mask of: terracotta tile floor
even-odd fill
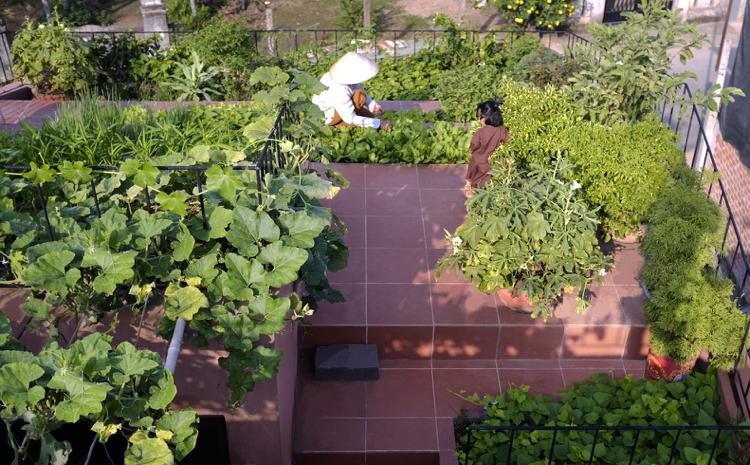
[[[614,270],[603,279],[603,284],[591,288],[591,307],[583,316],[575,313],[575,297],[568,296],[556,311],[556,316],[545,323],[507,309],[497,296],[482,294],[460,276],[448,271],[436,279],[435,264],[446,252],[445,229],[452,231],[465,220],[465,197],[462,191],[466,167],[462,165],[420,165],[334,164],[350,181],[350,187],[327,204],[350,225],[346,240],[350,247],[349,268],[330,275],[330,281],[342,291],[347,299],[345,304],[323,304],[304,332],[303,347],[310,348],[325,342],[327,337],[338,342],[365,342],[378,344],[381,358],[431,358],[442,359],[487,358],[601,358],[640,359],[645,357],[647,336],[642,312],[644,295],[636,279],[644,262],[635,245],[621,247],[614,252]]]
[[[421,364],[403,360],[391,360],[381,365],[379,381],[345,382],[317,381],[312,376],[312,355],[308,352],[301,357],[296,409],[294,446],[297,454],[346,453],[370,453],[432,451],[442,457],[440,464],[452,463],[450,457],[455,445],[452,432],[453,419],[463,408],[471,415],[479,415],[482,410],[464,399],[471,394],[498,394],[513,386],[531,385],[531,392],[555,396],[565,387],[586,379],[594,373],[608,373],[615,378],[630,375],[641,378],[644,368],[644,361],[539,359],[425,361]]]
[[[350,180],[351,188],[329,204],[350,225],[346,240],[352,249],[349,269],[330,275],[330,281],[348,298],[345,304],[323,305],[302,332],[304,355],[301,359],[295,426],[295,448],[301,463],[386,463],[455,464],[452,419],[464,408],[477,414],[477,409],[461,397],[473,393],[498,393],[513,385],[530,384],[532,392],[557,395],[561,389],[600,371],[615,376],[642,376],[648,338],[642,314],[643,294],[636,280],[643,262],[636,246],[625,246],[615,252],[615,270],[592,290],[592,304],[588,314],[576,315],[573,298],[567,297],[553,318],[545,323],[505,308],[497,296],[483,294],[455,273],[446,272],[436,281],[434,264],[445,252],[444,229],[452,230],[465,219],[463,188],[464,165],[403,166],[352,164],[334,166]],[[311,349],[321,344],[346,343],[375,343],[379,349],[381,377],[377,382],[316,382],[311,375]],[[334,444],[319,438],[321,427],[334,437],[340,432],[341,442]],[[396,460],[394,453],[403,454],[403,461]]]

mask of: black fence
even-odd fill
[[[434,48],[435,44],[448,32],[443,30],[392,30],[366,31],[350,29],[277,29],[273,30],[249,30],[256,53],[280,57],[292,52],[310,52],[311,59],[316,59],[315,52],[322,51],[337,53],[344,50],[356,50],[361,53],[369,55],[376,60],[386,57],[401,57],[415,54],[420,50]],[[511,42],[520,35],[537,35],[543,45],[563,53],[580,45],[588,46],[589,42],[584,38],[570,31],[523,31],[508,29],[506,30],[465,30],[459,31],[473,44],[490,36],[499,43]],[[123,35],[132,35],[140,39],[154,38],[168,38],[170,44],[177,43],[191,31],[170,26],[167,32],[153,31],[97,31],[87,32],[77,31],[72,33],[82,40],[87,41],[99,38],[108,38],[112,40]],[[15,32],[0,33],[0,84],[13,79],[10,48]]]
[[[462,452],[461,465],[489,464],[496,465],[511,465],[519,463],[543,463],[550,465],[557,463],[578,463],[583,464],[616,463],[624,465],[647,463],[657,465],[671,465],[678,462],[686,447],[697,450],[703,459],[696,461],[708,465],[720,463],[750,464],[750,454],[741,448],[746,446],[750,425],[663,426],[657,425],[633,426],[528,426],[524,425],[498,426],[473,424],[468,426],[462,436],[459,447]],[[576,460],[565,454],[574,434],[576,443],[585,440],[590,442],[582,457]],[[627,448],[626,457],[619,457],[614,460],[602,460],[601,455],[619,439],[618,446]],[[670,448],[667,456],[661,455],[654,461],[654,447],[644,447],[644,440],[648,435],[651,446],[657,441],[661,446]],[[707,446],[703,447],[704,442],[694,437],[700,433],[713,435]],[[679,463],[696,463],[694,457]],[[527,456],[531,450],[537,453],[531,457]],[[487,448],[488,443],[496,447]],[[500,440],[497,435],[503,435]],[[625,441],[625,434],[629,440]]]

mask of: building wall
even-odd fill
[[[736,223],[740,231],[740,236],[745,247],[750,246],[750,168],[741,161],[739,153],[733,146],[725,141],[719,132],[717,136],[714,152],[715,159],[723,182]]]

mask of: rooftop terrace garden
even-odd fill
[[[446,232],[446,253],[439,261],[436,277],[454,271],[489,296],[504,290],[527,302],[528,312],[542,324],[554,317],[566,294],[575,294],[579,315],[589,311],[590,288],[612,272],[611,246],[637,234],[646,263],[641,280],[650,296],[645,306],[653,353],[692,367],[701,352],[708,352],[709,374],[695,374],[682,383],[596,377],[561,393],[561,402],[529,396],[526,388],[512,389],[499,396],[471,396],[484,410],[483,425],[714,425],[718,420],[715,369],[732,370],[745,343],[747,318],[739,309],[731,273],[716,274],[726,245],[727,218],[707,190],[715,175],[687,168],[678,135],[654,112],[659,104],[683,106],[729,104],[737,89],[716,89],[687,98],[680,92],[689,74],[672,75],[668,67],[674,54],[687,59],[702,38],[673,14],[647,2],[642,13],[618,28],[592,26],[590,46],[557,54],[524,33],[499,43],[491,34],[476,42],[450,22],[437,42],[407,57],[385,58],[368,91],[379,99],[440,100],[438,112],[396,112],[383,116],[394,125],[390,130],[331,129],[309,97],[321,89],[317,78],[338,56],[319,49],[277,58],[259,55],[239,25],[215,19],[163,51],[152,41],[126,36],[85,43],[70,35],[63,24],[29,25],[13,42],[17,75],[42,93],[65,94],[77,100],[63,104],[56,119],[0,138],[0,233],[3,286],[24,288],[22,322],[0,318],[0,410],[13,463],[64,464],[72,451],[53,434],[64,424],[86,422],[101,444],[116,435],[128,438],[124,460],[127,465],[170,464],[185,458],[196,445],[196,411],[177,407],[174,367],[140,344],[140,327],[133,343],[112,339],[124,311],[137,318],[155,317],[163,341],[186,325],[192,347],[208,346],[222,354],[213,360],[226,372],[225,401],[231,409],[239,408],[258,384],[275,378],[284,355],[272,342],[294,322],[308,319],[324,302],[341,303],[345,297],[328,279],[348,265],[347,224],[329,204],[349,183],[329,162],[415,165],[464,164],[469,160],[477,102],[499,98],[510,139],[493,154],[490,181],[470,192],[463,224]],[[458,446],[468,446],[463,458],[489,464],[505,453],[519,463],[540,463],[548,450],[558,460],[622,463],[635,436],[580,433],[558,449],[548,432],[522,432],[516,438],[523,450],[514,453],[507,433],[483,432],[467,436],[458,429]],[[672,462],[710,464],[703,448],[718,447],[723,461],[732,447],[728,436],[660,437],[648,433],[637,450],[650,463]],[[111,98],[249,101],[241,104],[198,105],[163,112]],[[41,351],[26,350],[18,340],[25,329],[45,339]],[[41,51],[43,45],[64,47],[65,59]]]

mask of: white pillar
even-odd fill
[[[160,45],[162,49],[168,48],[170,44],[169,39],[169,33],[167,21],[167,12],[163,0],[140,0],[140,5],[143,22],[143,30],[147,32],[155,32],[160,33]]]
[[[363,0],[363,26],[366,30],[372,27],[371,16],[371,0]]]
[[[274,28],[273,9],[270,1],[264,1],[265,9],[266,31],[272,31]],[[274,39],[275,37],[274,33],[269,33],[267,39],[269,55],[275,55],[275,43]]]
[[[573,15],[573,20],[577,20],[578,24],[587,24],[602,23],[603,21],[605,5],[605,0],[579,0],[579,1]]]
[[[10,53],[10,44],[8,40],[6,23],[4,19],[0,16],[0,84],[6,81],[12,80],[13,74]]]
[[[590,3],[591,9],[591,23],[602,23],[604,18],[605,6],[605,0],[592,0],[591,5]]]
[[[673,0],[673,11],[681,10],[680,17],[684,20],[686,20],[688,16],[688,13],[692,3],[692,0]]]

